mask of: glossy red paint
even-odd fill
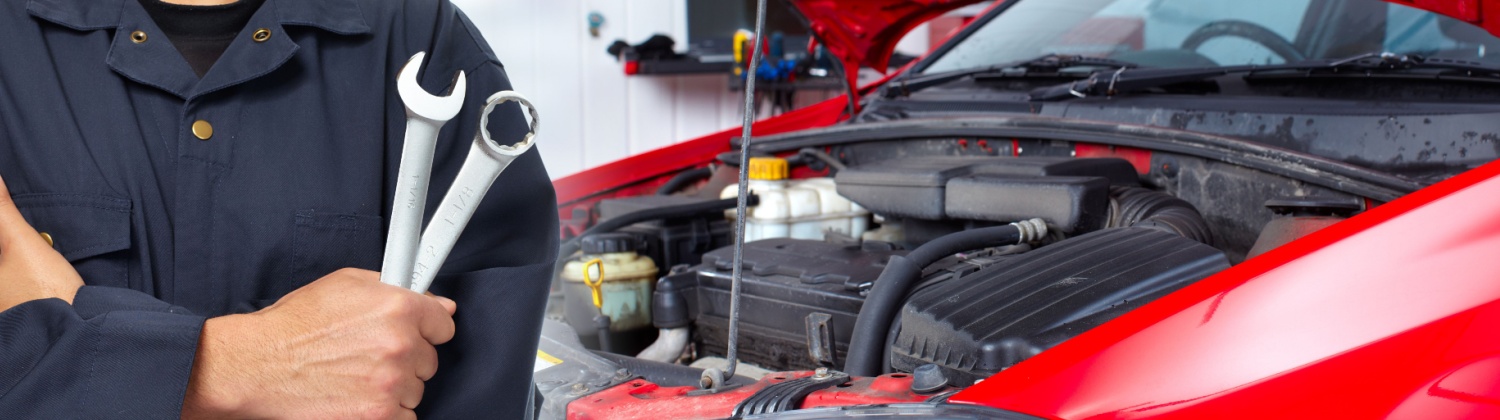
[[[769,375],[753,384],[712,394],[702,394],[697,387],[662,387],[645,380],[637,379],[576,400],[568,405],[567,416],[570,420],[610,419],[615,420],[708,419],[729,418],[738,404],[770,385],[813,375],[813,371],[776,373]],[[856,378],[844,384],[809,394],[800,408],[922,402],[931,397],[910,392],[912,377],[904,374],[891,374],[872,378]]]
[[[910,31],[920,24],[955,9],[984,0],[790,0],[791,4],[799,10],[811,23],[810,28],[834,56],[854,66],[846,68],[868,67],[885,72],[896,44]]]
[[[1284,246],[1154,302],[1062,344],[954,396],[952,400],[1065,419],[1116,418],[1368,418],[1389,416],[1431,418],[1436,413],[1500,416],[1500,324],[1500,162],[1496,162],[1419,191]]]

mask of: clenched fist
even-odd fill
[[[84,284],[78,273],[64,257],[60,254],[25,220],[12,200],[4,182],[0,179],[0,311],[35,299],[58,298],[71,303],[78,289]]]
[[[379,273],[345,268],[288,294],[270,307],[256,313],[212,318],[205,324],[183,412],[184,418],[416,418],[413,410],[421,400],[426,380],[436,374],[438,363],[435,345],[449,341],[454,336],[454,301],[379,283]]]

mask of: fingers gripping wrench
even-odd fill
[[[439,133],[443,125],[458,114],[464,103],[466,91],[466,80],[463,72],[457,72],[448,96],[435,96],[427,93],[419,84],[417,79],[425,53],[419,52],[411,58],[397,75],[397,90],[407,110],[407,124],[392,211],[381,278],[383,283],[409,288],[424,213],[434,152]]]
[[[468,155],[454,182],[435,211],[432,221],[422,235],[412,277],[411,289],[420,293],[425,292],[432,283],[438,270],[446,259],[482,199],[498,177],[515,159],[531,149],[540,126],[539,116],[535,107],[522,95],[513,91],[501,91],[489,97],[481,118],[480,125]],[[526,107],[531,117],[531,129],[518,144],[500,145],[491,138],[487,128],[490,114],[496,106],[513,100]]]

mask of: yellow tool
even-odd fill
[[[733,70],[735,76],[743,75],[745,63],[748,55],[747,46],[749,39],[751,35],[745,31],[737,31],[733,39],[733,46],[734,58],[736,65]]]
[[[602,288],[604,277],[603,260],[596,258],[585,263],[583,270],[583,278],[585,285],[589,287],[591,291],[594,306],[602,310],[602,300],[603,302]],[[591,270],[590,267],[597,267],[597,277],[594,276],[595,271]]]

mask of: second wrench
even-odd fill
[[[410,288],[419,293],[425,293],[435,279],[436,273],[448,256],[476,209],[499,175],[517,158],[532,148],[540,123],[537,111],[525,97],[515,91],[501,91],[489,97],[470,151],[454,182],[435,211],[431,222],[422,234]],[[492,139],[488,130],[489,115],[496,106],[511,101],[518,102],[527,109],[531,117],[530,130],[520,142],[510,145],[501,145]]]

